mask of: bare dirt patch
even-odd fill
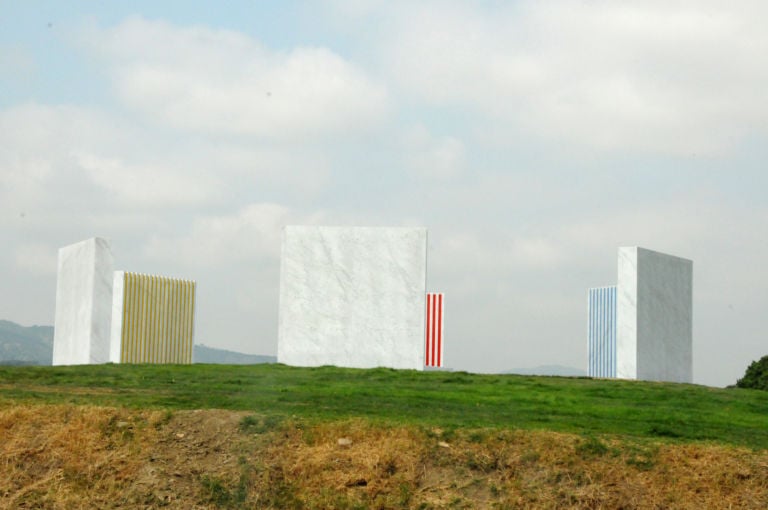
[[[0,406],[0,508],[320,508],[697,508],[768,508],[768,453],[718,445],[680,444],[589,437],[540,431],[448,431],[410,427],[386,427],[359,420],[312,424],[243,412],[212,410],[191,411],[133,410],[89,406],[37,405],[29,406]]]

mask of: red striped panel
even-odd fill
[[[426,296],[426,321],[425,344],[425,366],[432,367],[443,367],[443,342],[444,338],[443,331],[443,327],[444,293],[428,293]]]

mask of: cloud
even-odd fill
[[[92,109],[72,106],[49,106],[32,103],[0,111],[0,195],[5,209],[22,212],[32,209],[55,212],[60,219],[71,217],[83,209],[106,211],[137,206],[172,207],[210,202],[220,194],[221,186],[212,171],[200,166],[200,161],[186,165],[184,159],[163,148],[158,149],[152,132],[139,131],[107,114]]]
[[[285,52],[271,51],[252,39],[238,32],[200,27],[179,27],[160,21],[131,18],[112,28],[92,30],[85,39],[87,45],[105,59],[120,97],[130,106],[144,113],[146,117],[175,128],[204,133],[248,135],[269,139],[295,138],[309,135],[320,136],[341,132],[354,133],[377,124],[385,117],[389,108],[387,91],[354,65],[324,47],[297,47]]]
[[[83,179],[78,174],[75,162],[71,159],[70,150],[87,145],[100,145],[112,130],[104,119],[90,110],[64,106],[51,107],[32,103],[14,107],[0,112],[0,207],[9,211],[49,210],[63,200],[76,194],[76,190],[83,185]]]
[[[201,217],[195,220],[187,234],[173,237],[153,236],[148,242],[144,251],[146,257],[154,259],[180,261],[196,266],[223,266],[233,263],[269,259],[278,260],[280,252],[282,227],[288,224],[309,224],[318,223],[323,216],[320,212],[313,215],[301,215],[284,206],[273,203],[253,203],[242,208],[234,214]]]
[[[185,137],[140,125],[105,111],[76,106],[28,103],[0,111],[0,210],[16,216],[25,211],[36,210],[54,213],[55,221],[71,219],[81,210],[99,211],[96,217],[114,212],[144,214],[147,209],[172,211],[196,206],[244,203],[253,199],[253,193],[289,195],[289,199],[298,199],[318,192],[327,185],[328,157],[323,149],[310,146],[292,145],[255,144],[240,140],[215,137]]]
[[[75,158],[93,182],[119,199],[138,205],[154,205],[171,206],[179,204],[197,204],[205,202],[220,195],[220,184],[210,175],[203,177],[190,178],[189,172],[183,173],[158,164],[132,165],[118,159],[101,157],[93,154],[75,153]]]
[[[462,141],[452,136],[436,137],[429,132],[423,125],[416,125],[406,130],[403,143],[406,151],[406,163],[411,170],[424,177],[443,179],[456,176],[463,170],[465,163],[465,147]]]
[[[714,154],[730,150],[755,129],[765,134],[768,105],[762,98],[768,82],[768,62],[761,56],[768,52],[768,36],[758,21],[768,15],[768,7],[758,2],[728,6],[720,3],[682,2],[645,2],[640,6],[633,2],[525,2],[493,9],[463,4],[427,4],[415,9],[402,9],[397,17],[396,30],[380,42],[392,78],[406,92],[439,107],[461,107],[481,113],[487,120],[544,138],[606,150],[629,150],[676,154]]]

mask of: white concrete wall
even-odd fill
[[[59,250],[58,264],[54,339],[53,354],[53,365],[66,365],[104,363],[109,360],[112,295],[113,259],[109,241],[99,238],[93,238],[64,247]]]
[[[617,309],[617,376],[621,378],[677,382],[692,382],[692,261],[685,259],[637,247],[624,247],[619,249],[619,259]]]
[[[617,305],[616,310],[617,318],[616,357],[616,377],[626,379],[637,379],[637,373],[637,251],[638,247],[621,247],[618,251]]]
[[[331,365],[364,368],[380,366],[424,370],[426,269],[427,231],[423,228],[318,227],[288,226],[284,228],[282,246],[279,317],[278,362],[290,365],[303,366]]]
[[[121,358],[122,337],[124,313],[124,290],[125,271],[115,271],[113,278],[113,292],[111,318],[110,351],[109,361],[113,363],[121,363]]]

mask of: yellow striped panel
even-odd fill
[[[123,323],[121,351],[121,363],[179,363],[188,364],[192,362],[196,282],[193,281],[126,272],[124,278]]]

